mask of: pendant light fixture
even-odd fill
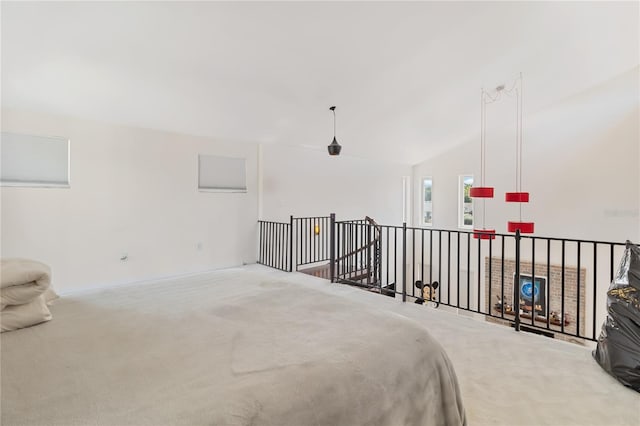
[[[481,121],[480,144],[481,151],[480,154],[480,185],[470,188],[469,195],[472,198],[478,198],[482,199],[483,219],[482,229],[474,229],[473,234],[473,238],[478,239],[495,239],[495,229],[486,229],[485,223],[486,213],[486,198],[494,198],[494,188],[485,186],[486,147],[486,104],[489,103],[487,99],[492,102],[498,98],[493,98],[481,88]],[[497,90],[498,95],[502,89],[498,86]]]
[[[328,144],[328,152],[330,156],[337,156],[340,154],[342,146],[337,142],[336,135],[336,119],[335,112],[336,106],[331,106],[329,109],[333,112],[334,122],[334,135],[333,140],[329,146]]]
[[[515,192],[506,192],[505,197],[505,201],[519,203],[519,221],[508,221],[507,226],[507,232],[534,233],[534,222],[524,222],[522,219],[522,203],[529,203],[529,192],[522,192],[522,101],[522,75],[521,73],[515,85],[517,126],[516,135],[516,149],[515,180]]]

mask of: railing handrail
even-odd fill
[[[372,218],[368,216],[366,216],[365,219],[365,221],[369,223],[371,225],[373,225],[378,232],[379,234],[381,231],[381,226]]]
[[[601,244],[622,246],[626,246],[626,242],[611,241],[593,240],[557,237],[549,237],[537,235],[528,235],[522,234],[520,238],[527,239],[534,239],[556,241],[562,241],[575,243],[596,244]],[[414,230],[421,231],[444,232],[466,234],[482,233],[481,228],[475,231],[472,229],[453,229],[437,228],[422,226],[407,226],[407,230]],[[404,226],[400,225],[395,225],[377,224],[378,227],[384,228],[397,229],[401,230]],[[492,233],[492,235],[503,237],[508,237],[515,238],[515,233]],[[640,243],[635,245],[640,247]]]
[[[526,235],[522,234],[520,238],[527,239],[549,240],[553,241],[592,244],[600,244],[622,246],[626,246],[626,242],[581,239],[557,237],[552,237],[537,235]],[[422,226],[411,226],[407,225],[406,230],[421,230],[435,232],[444,232],[464,234],[482,233],[482,230],[475,231],[471,229],[455,229],[437,228]],[[368,222],[380,232],[382,228],[403,229],[403,225],[394,225],[380,224],[368,216],[363,219],[355,219],[351,220],[335,221],[336,224],[360,222]],[[310,216],[308,217],[294,217],[293,220],[302,219],[315,219],[330,218],[330,216]],[[272,220],[258,219],[258,222],[266,223],[285,224],[291,224],[288,222],[278,221]],[[515,238],[515,234],[507,233],[494,233],[495,237],[506,237]],[[366,223],[354,223],[357,225],[369,225]],[[640,247],[640,242],[635,245]]]
[[[331,217],[329,216],[307,216],[305,217],[293,217],[294,220],[309,219],[327,219]]]
[[[266,223],[279,224],[290,225],[290,223],[288,222],[272,221],[259,219],[258,222],[259,223]]]
[[[356,249],[351,252],[344,255],[336,259],[336,261],[341,261],[345,259],[350,256],[352,256],[364,250],[373,245],[377,242],[377,238],[362,246]]]

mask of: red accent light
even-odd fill
[[[495,230],[491,229],[474,229],[473,232],[473,238],[476,239],[495,239]]]
[[[534,223],[532,222],[515,222],[509,221],[508,224],[508,232],[515,232],[518,230],[522,233],[534,233]]]
[[[469,196],[473,198],[493,198],[494,196],[494,188],[492,187],[472,187],[469,191]]]
[[[527,192],[507,192],[505,195],[505,201],[508,202],[529,202],[529,193]]]

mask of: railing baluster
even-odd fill
[[[430,286],[433,282],[433,231],[431,228],[429,231],[429,246],[430,244],[429,253],[429,284]]]
[[[478,238],[478,255],[477,274],[476,272],[477,278],[477,301],[476,312],[481,312],[481,278],[482,280],[481,273],[482,269],[481,265],[482,255],[481,245],[482,239]]]
[[[411,263],[412,267],[412,281],[411,279],[412,296],[415,297],[415,265],[415,229],[413,228],[411,229],[412,251],[412,259]]]
[[[284,271],[288,271],[287,262],[287,248],[288,244],[287,231],[287,225],[288,224],[284,223],[280,225],[281,227],[282,240],[281,243],[282,247],[281,254],[281,265],[282,265],[281,269]]]
[[[312,241],[313,235],[312,223],[311,220],[313,219],[308,218],[306,221],[307,224],[305,232],[307,237],[307,263],[311,263],[312,261],[312,253],[313,239]]]
[[[266,265],[271,266],[271,251],[273,246],[273,242],[271,241],[270,222],[266,222],[266,233],[267,237],[266,239],[268,242],[266,257]]]
[[[577,266],[576,283],[577,287],[576,292],[576,301],[577,305],[576,314],[576,335],[579,336],[580,334],[580,301],[581,291],[580,287],[581,275],[581,244],[578,240],[577,245]]]
[[[274,259],[273,266],[278,269],[279,269],[279,264],[280,244],[280,240],[279,235],[280,227],[279,223],[274,222],[273,227],[274,225],[274,240],[275,244],[274,255]]]
[[[460,306],[460,232],[456,230],[457,238],[457,281],[456,302],[456,307],[459,308]]]
[[[550,279],[551,275],[551,266],[550,262],[551,256],[551,240],[547,239],[547,277],[546,283],[547,287],[546,298],[546,325],[547,329],[550,329],[550,307],[551,295],[550,297],[551,289],[551,283]]]
[[[593,242],[593,296],[592,319],[592,339],[595,340],[596,338],[596,321],[597,311],[596,307],[597,301],[597,243]]]
[[[614,278],[614,245],[612,244],[610,244],[610,277],[609,282],[612,282]]]
[[[562,258],[561,265],[561,315],[560,320],[561,326],[561,330],[564,334],[565,312],[565,240],[562,240],[561,254]]]
[[[505,238],[503,234],[501,237],[501,318],[505,319],[504,318],[505,309],[506,303],[504,294],[505,280],[504,282],[505,259]]]
[[[447,304],[450,304],[450,293],[451,271],[451,232],[447,231],[447,271]],[[440,287],[442,290],[442,283],[440,283]]]
[[[441,291],[442,287],[442,232],[440,229],[438,232],[438,282],[440,287],[438,288],[440,289],[437,293],[438,295]]]
[[[397,271],[397,229],[398,228],[394,227],[394,276],[394,282],[396,286],[396,292],[398,288]]]
[[[407,294],[406,289],[406,251],[407,245],[406,238],[406,234],[407,226],[406,228],[406,221],[403,225],[402,237],[403,241],[402,260],[402,268],[403,266],[402,275],[402,298],[403,302],[406,302],[406,298]]]
[[[262,222],[258,220],[258,261],[257,259],[258,264],[262,264],[261,258],[262,260],[262,246],[263,242],[262,233]]]
[[[471,257],[470,250],[471,246],[470,237],[470,233],[467,233],[467,305],[467,309],[470,309],[470,277],[471,273],[470,272],[470,255]]]
[[[330,226],[329,230],[330,236],[329,241],[330,239],[330,245],[329,249],[330,253],[330,279],[332,283],[335,282],[335,214],[331,212],[330,219]]]
[[[488,267],[488,282],[485,284],[488,285],[488,304],[487,309],[488,315],[492,315],[491,307],[492,305],[492,298],[491,300],[492,292],[492,278],[493,280],[492,271],[492,258],[493,254],[492,245],[493,239],[490,238],[488,241],[489,246]]]
[[[386,260],[386,281],[385,283],[388,287],[389,283],[389,245],[390,247],[389,240],[389,229],[387,226],[386,231],[386,255],[387,253]]]
[[[532,237],[531,241],[532,253],[532,268],[531,272],[532,280],[532,298],[531,302],[532,306],[531,325],[535,326],[536,309],[535,286],[536,281],[535,276],[535,237]],[[542,289],[540,289],[539,293],[541,296]]]
[[[422,283],[421,295],[420,293],[418,297],[423,298],[424,297],[424,293],[423,289],[425,284],[424,267],[425,256],[424,255],[424,227],[421,231],[421,275],[420,279]]]
[[[280,225],[281,229],[281,237],[282,235],[281,244],[281,269],[285,271],[287,271],[288,270],[287,265],[287,257],[286,252],[288,244],[288,240],[286,232],[287,225],[288,224],[284,223]]]
[[[294,241],[293,236],[294,220],[293,215],[290,216],[289,231],[289,249],[288,253],[289,261],[289,271],[293,271],[293,252],[294,254],[293,247]]]
[[[520,231],[516,229],[515,240],[515,267],[514,290],[514,300],[515,322],[515,331],[520,331],[520,305],[519,301],[520,285],[520,244],[521,240]]]

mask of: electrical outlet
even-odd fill
[[[198,242],[196,246],[198,251],[201,251],[203,248],[203,244],[202,242]]]

